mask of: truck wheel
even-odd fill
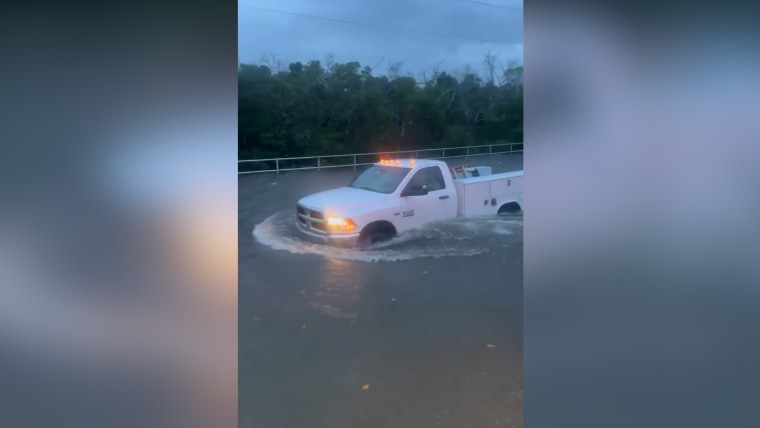
[[[373,245],[388,241],[392,239],[392,235],[386,232],[380,231],[377,231],[367,234],[360,239],[359,246],[365,249]]]
[[[360,247],[365,248],[373,245],[391,240],[395,235],[395,230],[392,225],[384,223],[378,223],[368,226],[362,233],[359,242]]]
[[[505,204],[500,207],[497,213],[498,215],[509,214],[514,214],[518,213],[522,210],[521,209],[520,205],[516,202],[510,202]]]

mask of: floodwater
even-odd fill
[[[240,427],[490,427],[522,427],[522,215],[449,220],[428,226],[368,250],[338,249],[300,241],[293,230],[296,199],[310,193],[347,184],[355,171],[330,171],[242,176],[239,181],[239,421]],[[469,160],[471,165],[491,165],[496,173],[522,168],[521,155],[501,155]]]

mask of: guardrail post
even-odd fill
[[[276,173],[279,174],[279,159],[275,159],[276,165]]]
[[[493,145],[489,145],[489,154],[492,154],[492,151]]]
[[[446,158],[445,153],[445,148],[443,148],[442,151],[442,158]]]
[[[467,155],[469,158],[470,154],[470,148],[468,145],[467,150]]]
[[[353,163],[354,171],[358,170],[357,169],[357,160],[356,155],[353,155]]]
[[[321,158],[319,157],[317,157],[318,163],[318,170],[321,170]]]
[[[512,153],[513,151],[513,143],[510,143],[509,146],[509,153]]]

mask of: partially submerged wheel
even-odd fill
[[[383,232],[375,232],[369,237],[368,241],[370,245],[386,242],[392,239],[392,237],[389,233]]]
[[[520,213],[521,209],[520,205],[516,202],[508,202],[510,203],[503,204],[499,209],[497,213],[498,215],[513,214]]]
[[[395,228],[389,223],[382,222],[369,225],[362,231],[359,241],[359,248],[365,248],[391,240],[396,234]]]

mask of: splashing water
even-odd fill
[[[295,215],[290,209],[273,215],[254,227],[253,234],[256,241],[275,250],[287,251],[292,254],[309,254],[338,259],[367,262],[395,262],[427,257],[473,256],[489,252],[494,245],[509,246],[509,238],[521,237],[523,221],[522,216],[512,215],[453,219],[448,221],[431,223],[421,228],[404,233],[390,241],[375,245],[367,250],[339,248],[313,243],[303,240],[297,234],[295,224]]]

